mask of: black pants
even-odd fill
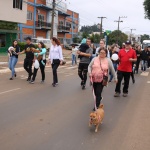
[[[135,80],[134,75],[134,71],[132,71],[131,74],[132,81],[134,81]]]
[[[41,73],[42,77],[42,81],[46,80],[45,79],[45,71],[46,60],[43,60],[43,61],[45,64],[44,66],[41,61],[39,62],[40,66]],[[32,79],[34,81],[36,77],[38,69],[34,68],[34,71]]]
[[[31,59],[24,59],[24,68],[28,73],[28,78],[31,78],[32,74],[32,68],[33,60]]]
[[[79,63],[78,72],[78,74],[82,81],[84,81],[84,84],[86,84],[87,79],[88,65],[90,64]]]
[[[137,59],[136,64],[136,74],[137,72],[138,74],[139,66],[141,59]]]
[[[58,68],[60,64],[60,60],[53,60],[52,68],[53,74],[53,82],[54,84],[58,83],[57,69]]]
[[[100,104],[102,97],[101,95],[103,90],[103,86],[102,83],[95,83],[94,81],[93,85],[94,91],[96,98],[96,107],[98,108]]]
[[[123,93],[128,93],[129,84],[130,78],[131,73],[130,72],[126,72],[118,71],[117,74],[118,82],[116,86],[115,92],[120,93],[121,93],[121,89],[120,91],[122,79],[124,78],[124,82]]]

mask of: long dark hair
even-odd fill
[[[43,42],[38,42],[41,44],[41,48],[45,48],[45,46]]]
[[[12,45],[14,48],[14,42],[16,41],[17,43],[16,48],[18,46],[18,42],[19,41],[15,40],[13,40]]]
[[[57,38],[53,37],[52,40],[59,46],[61,44],[59,40]]]

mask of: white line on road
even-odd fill
[[[11,92],[16,91],[22,89],[20,88],[15,88],[17,89],[7,90],[9,91],[0,92],[0,95]]]
[[[143,72],[142,71],[141,76],[148,76],[149,74],[149,72]]]

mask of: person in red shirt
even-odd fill
[[[137,61],[136,53],[131,47],[131,43],[130,41],[126,41],[125,44],[125,48],[124,48],[120,50],[118,55],[119,57],[119,62],[117,74],[118,82],[116,85],[115,93],[114,97],[119,97],[121,92],[120,87],[121,89],[121,84],[123,77],[124,79],[123,95],[125,98],[128,94],[128,90],[129,86],[130,77],[132,70],[132,63]]]

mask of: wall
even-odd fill
[[[13,7],[13,0],[0,0],[0,7],[1,5],[0,12],[0,20],[12,22],[22,23],[26,23],[27,11],[27,4],[24,2],[23,1],[23,6],[22,10],[21,10],[14,8]],[[23,0],[25,1],[27,0]]]
[[[13,40],[15,40],[17,36],[17,34],[15,33],[5,33],[1,32],[3,33],[0,32],[0,34],[5,34],[6,36],[6,46],[1,48],[0,46],[0,54],[2,52],[6,52],[9,46],[10,47],[12,44]]]

